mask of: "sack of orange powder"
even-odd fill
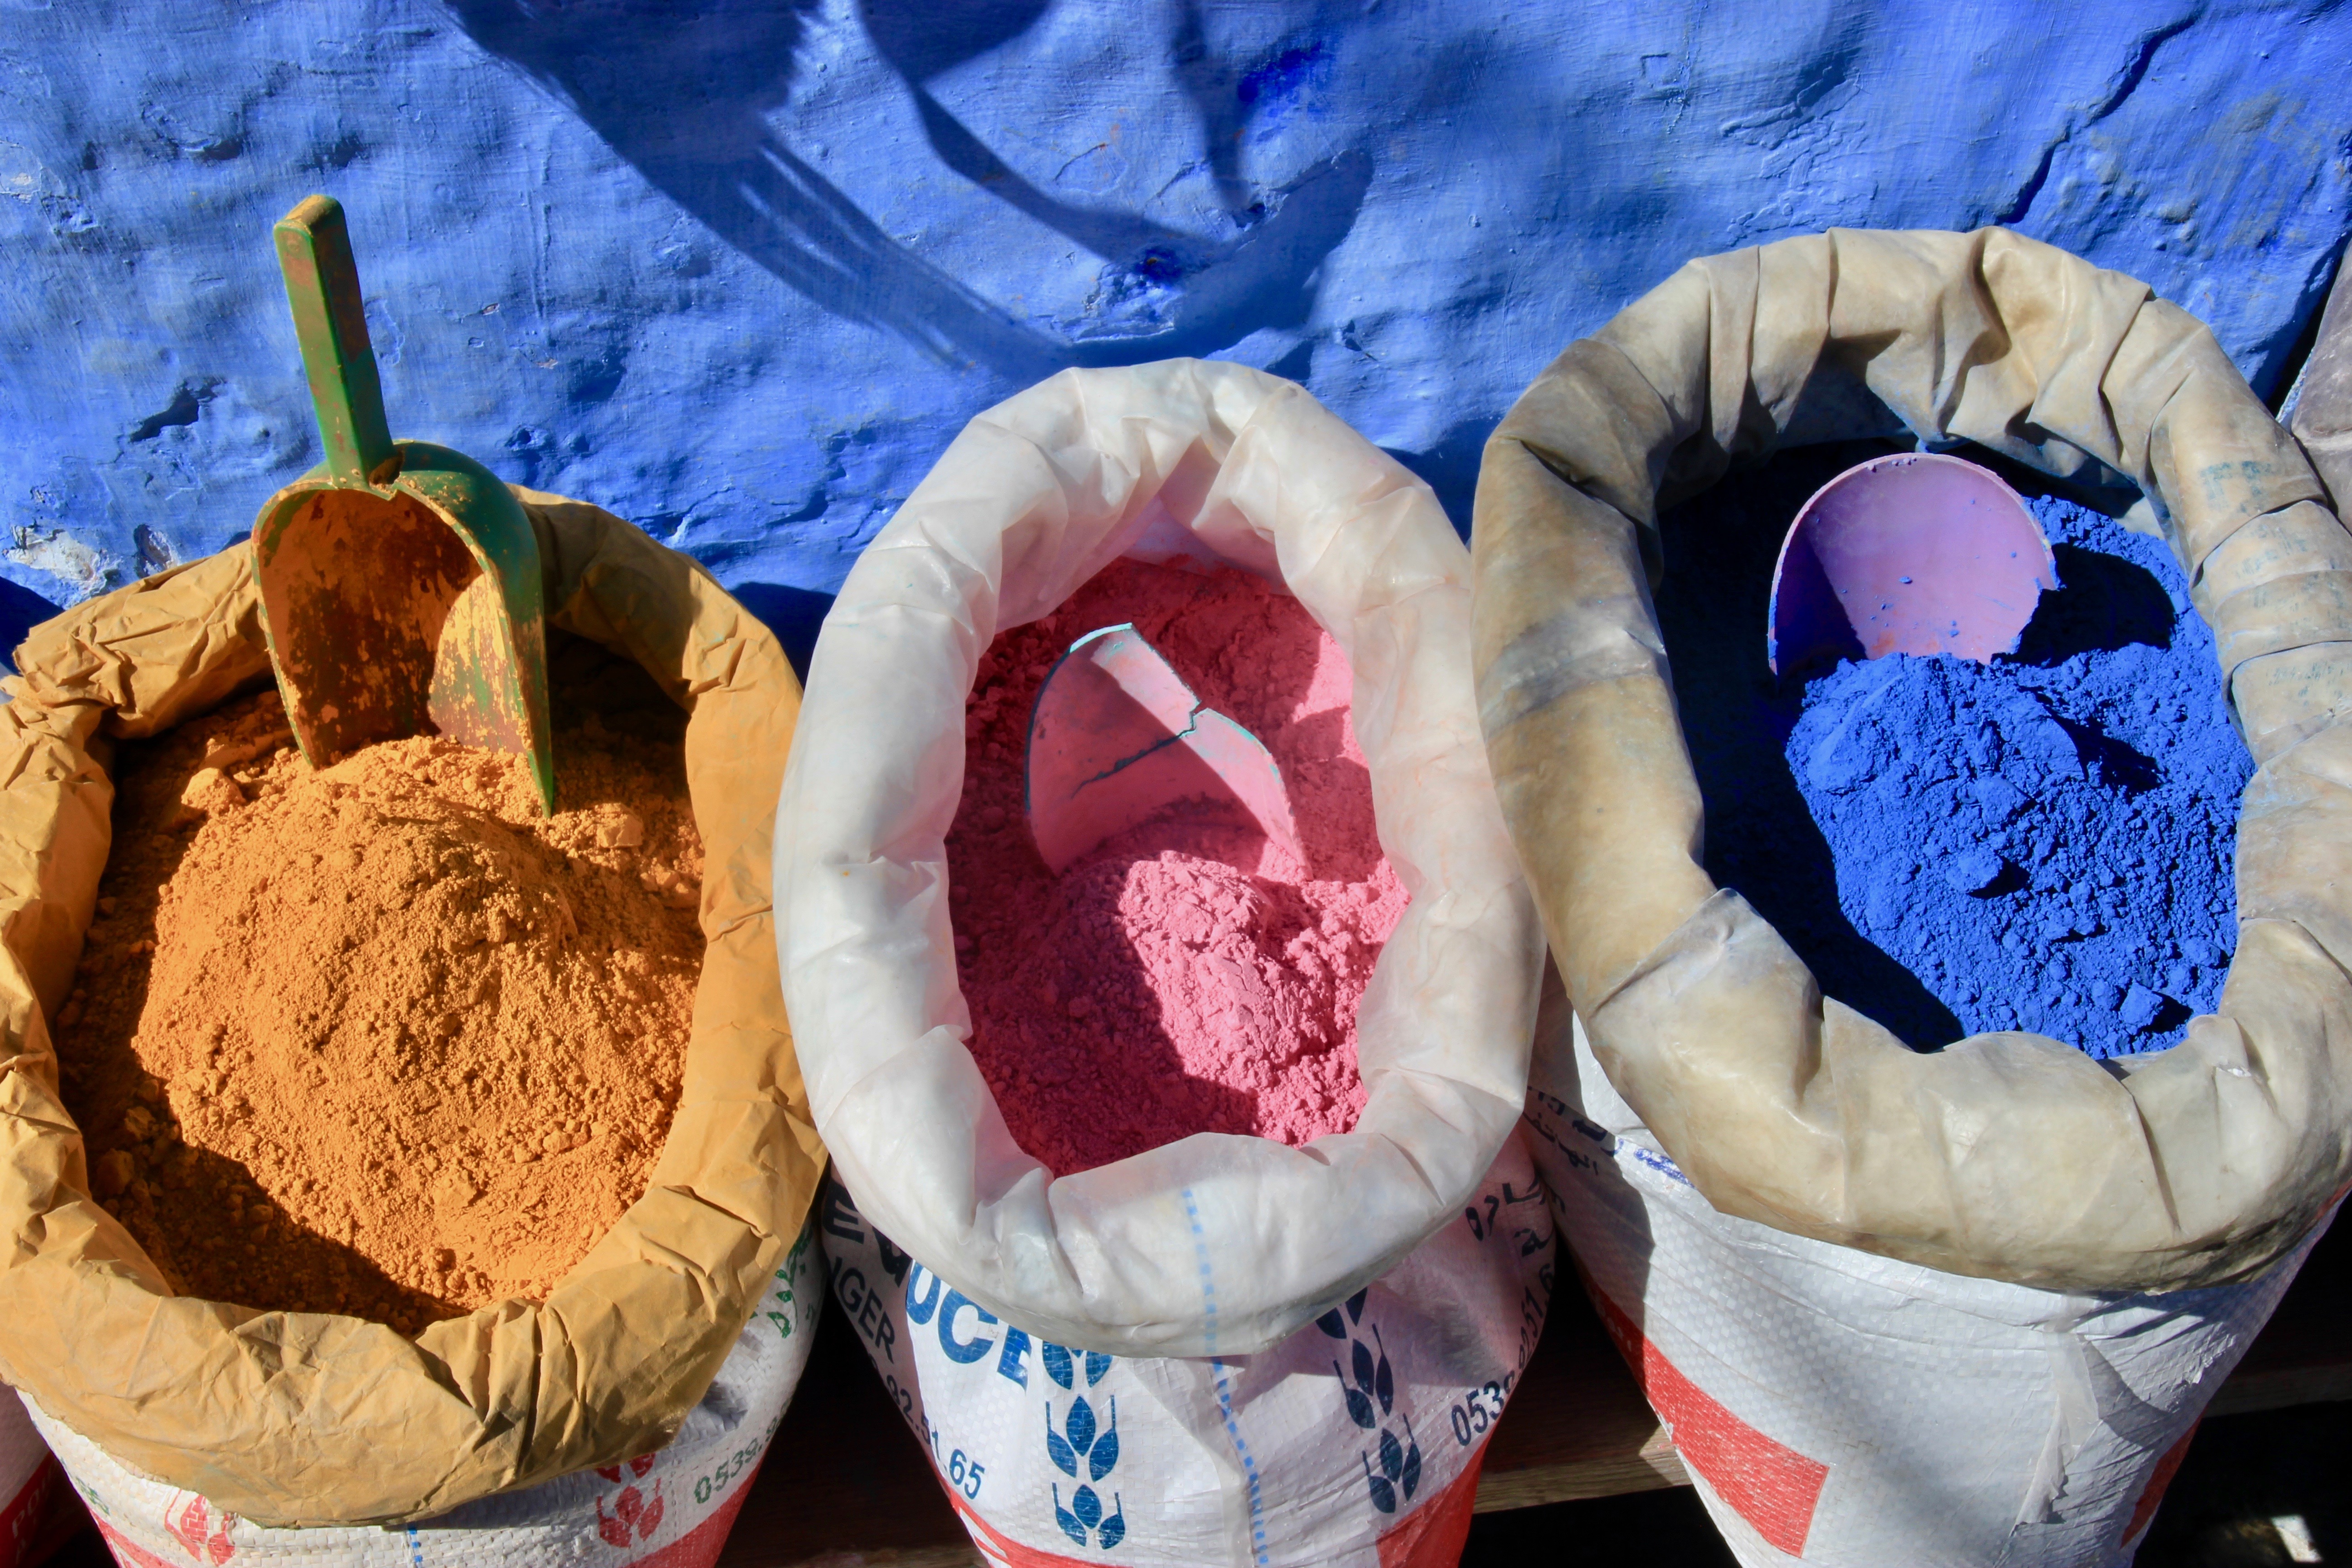
[[[687,713],[684,778],[706,858],[698,915],[704,943],[678,1099],[643,1194],[539,1303],[509,1299],[406,1336],[382,1323],[323,1312],[267,1311],[180,1295],[117,1216],[94,1200],[83,1137],[62,1102],[50,1024],[65,1005],[110,848],[112,742],[153,737],[269,680],[248,555],[236,549],[99,598],[34,631],[0,719],[0,1205],[13,1246],[0,1267],[0,1373],[21,1392],[126,1560],[222,1562],[249,1548],[322,1561],[424,1561],[416,1531],[283,1527],[362,1526],[436,1518],[433,1555],[566,1562],[596,1543],[709,1562],[797,1378],[818,1307],[803,1225],[822,1166],[779,994],[768,889],[772,810],[800,693],[779,644],[696,564],[595,507],[522,492],[541,542],[551,623],[640,665]]]

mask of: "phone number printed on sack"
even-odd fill
[[[1450,1414],[1451,1424],[1458,1444],[1465,1448],[1488,1432],[1500,1418],[1507,1400],[1516,1384],[1517,1373],[1507,1373],[1501,1378],[1467,1391],[1465,1396],[1453,1405]]]
[[[698,1504],[707,1504],[731,1482],[755,1468],[767,1446],[767,1439],[763,1437],[738,1449],[695,1483],[694,1495]]]
[[[984,1467],[978,1459],[968,1459],[961,1447],[952,1451],[945,1469],[950,1486],[969,1500],[977,1500],[983,1483]]]

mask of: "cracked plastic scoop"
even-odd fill
[[[1790,526],[1773,574],[1769,617],[1767,658],[1776,674],[1790,674],[1823,658],[1874,659],[1889,653],[1950,653],[1981,663],[2015,649],[2043,590],[2059,586],[2053,557],[2036,521],[2014,491],[1992,472],[1958,458],[1925,453],[1886,456],[1849,468],[1814,493]]]
[[[429,732],[527,758],[544,811],[557,811],[545,646],[544,581],[536,531],[511,490],[481,464],[436,444],[391,438],[344,212],[331,198],[315,195],[297,205],[273,230],[325,459],[268,500],[255,522],[250,545],[263,632],[292,731],[306,759],[321,769],[374,742]]]
[[[1184,680],[1129,623],[1092,632],[1073,644],[1047,676],[1032,711],[1026,751],[1026,811],[1041,858],[1056,873],[1107,838],[1177,806],[1191,805],[1206,815],[1243,814],[1293,856],[1303,859],[1285,784],[1274,757],[1252,733],[1223,714],[1204,708]]]

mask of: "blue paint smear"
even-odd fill
[[[2105,1058],[2177,1044],[2189,1016],[2216,1006],[2236,932],[2232,866],[2236,809],[2252,764],[2223,707],[2213,645],[2167,546],[2055,494],[2028,499],[2053,545],[2063,588],[2044,596],[2016,655],[1984,665],[1946,655],[1844,661],[1807,679],[1776,680],[1763,661],[1769,563],[1788,524],[1810,491],[1856,458],[1848,449],[1784,457],[1762,475],[1734,479],[1665,520],[1667,576],[1656,598],[1706,816],[1706,868],[1751,900],[1813,970],[1823,990],[1924,1049],[1977,1032],[2027,1028]]]

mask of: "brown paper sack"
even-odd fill
[[[0,1205],[10,1246],[0,1269],[0,1375],[124,1463],[264,1525],[399,1522],[661,1447],[710,1384],[806,1211],[823,1166],[780,995],[770,902],[772,819],[801,691],[778,642],[699,566],[596,507],[520,491],[542,549],[551,623],[638,661],[690,715],[685,741],[689,798],[708,854],[699,919],[706,939],[680,1100],[646,1193],[539,1306],[510,1300],[430,1327],[413,1342],[383,1326],[333,1314],[268,1312],[174,1295],[130,1233],[90,1197],[82,1139],[64,1107],[46,1016],[65,1001],[110,844],[107,739],[149,737],[269,678],[248,551],[239,547],[96,599],[36,629],[22,647],[0,725]]]
[[[1486,447],[1475,505],[1475,647],[1482,721],[1500,796],[1580,1025],[1610,1080],[1718,1211],[1944,1270],[2061,1289],[2172,1289],[2245,1277],[2294,1246],[2352,1176],[2352,542],[2306,463],[2202,325],[2135,280],[2001,230],[1971,233],[1837,231],[1696,260],[1560,356],[1525,393]],[[2189,576],[2195,605],[2216,634],[2221,679],[2259,769],[2243,797],[2238,847],[2240,942],[2218,1016],[2199,1016],[2173,1050],[2105,1064],[2030,1032],[1979,1035],[1925,1055],[1832,999],[1744,899],[1714,887],[1698,861],[1704,824],[1649,591],[1658,576],[1658,512],[1783,446],[1908,431],[1923,440],[1966,439],[2054,475],[2136,487]]]

